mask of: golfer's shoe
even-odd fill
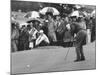
[[[85,58],[81,58],[81,61],[85,61]]]
[[[75,59],[77,60],[74,60],[74,62],[78,62],[82,60],[79,59]]]

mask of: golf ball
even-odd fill
[[[30,65],[27,65],[27,67],[30,67]]]

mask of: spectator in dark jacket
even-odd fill
[[[19,40],[19,50],[27,50],[29,47],[29,34],[27,28],[26,27],[23,29],[22,30],[20,33]]]

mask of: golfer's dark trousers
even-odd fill
[[[76,40],[75,44],[76,50],[76,56],[77,56],[76,60],[80,60],[85,59],[84,53],[83,50],[83,44],[85,40],[86,42],[86,34],[87,36],[86,30],[80,30],[76,35],[75,40]]]

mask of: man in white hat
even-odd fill
[[[47,36],[43,33],[45,31],[41,30],[37,33],[39,33],[39,36],[36,40],[35,45],[37,46],[42,42],[44,41],[45,43],[49,44],[50,42]]]

